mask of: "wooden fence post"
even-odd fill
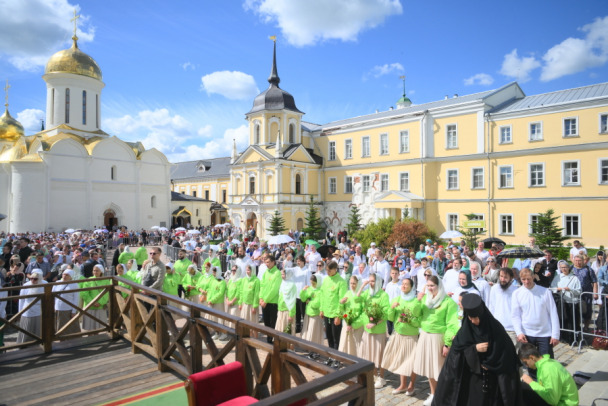
[[[203,371],[203,351],[202,342],[203,338],[199,331],[198,326],[197,328],[196,318],[200,317],[200,311],[190,304],[189,305],[189,312],[190,314],[187,323],[189,323],[189,332],[191,351],[191,361],[192,369],[191,374],[199,372]]]
[[[54,300],[52,294],[52,286],[44,285],[44,295],[40,298],[41,304],[41,338],[44,352],[49,354],[52,350],[52,344],[55,326],[55,321]]]
[[[117,331],[119,327],[115,324],[117,323],[119,310],[118,309],[118,304],[115,297],[116,291],[115,287],[118,283],[117,279],[111,278],[112,285],[108,293],[109,294],[108,311],[109,315],[110,335],[111,339],[115,340],[119,338]]]
[[[139,293],[139,289],[132,287],[132,293],[133,297],[131,301],[131,307],[130,311],[131,317],[131,339],[132,353],[137,354],[142,351],[135,345],[135,339],[143,326],[143,321],[137,305],[137,301],[136,294]]]
[[[271,373],[272,395],[279,393],[290,388],[291,384],[290,374],[281,359],[281,352],[286,352],[289,346],[289,342],[282,341],[280,337],[276,336],[273,342],[273,351],[271,361]]]
[[[159,371],[164,372],[170,369],[164,364],[163,355],[169,344],[169,338],[167,324],[164,319],[162,314],[163,310],[163,306],[166,306],[167,302],[166,298],[160,296],[156,296],[156,301],[155,305],[156,309],[155,319],[156,325],[155,329],[156,335],[156,345],[157,351],[158,367]]]
[[[248,345],[245,340],[250,338],[250,329],[242,325],[241,320],[235,321],[235,331],[237,335],[237,342],[235,352],[235,360],[240,362],[243,366],[246,380],[247,394],[253,396],[254,371],[248,359],[247,350],[248,352]]]

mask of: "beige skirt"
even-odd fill
[[[444,338],[443,334],[436,334],[426,333],[422,329],[415,352],[414,367],[414,372],[418,375],[437,380],[445,360],[442,353],[444,342]]]
[[[303,328],[302,331],[302,338],[309,341],[320,345],[324,345],[324,327],[323,320],[320,316],[316,316],[312,317],[305,315]]]
[[[218,317],[211,315],[207,312],[204,317],[205,318],[211,321],[221,324],[223,324],[223,319],[219,319]],[[211,308],[224,312],[224,302],[219,302],[221,303],[215,303],[211,305]]]
[[[186,296],[185,300],[201,305],[200,300],[199,302],[200,295],[192,295],[187,297]],[[182,310],[183,310],[186,312],[190,313],[190,308],[187,306],[182,306]]]
[[[71,310],[57,310],[56,313],[56,331],[59,331],[63,326],[69,322],[72,317],[72,313]],[[78,320],[74,321],[62,334],[63,335],[77,333],[81,332],[80,325]]]
[[[384,354],[382,364],[382,368],[397,374],[404,376],[410,376],[413,371],[418,336],[413,336],[403,335],[393,332],[387,345]]]
[[[240,312],[237,302],[236,304],[236,301],[234,305],[229,305],[225,304],[226,312],[232,316],[236,317],[240,317]],[[229,327],[234,328],[234,323],[230,322],[226,323]]]
[[[341,333],[338,350],[353,356],[360,356],[361,352],[362,339],[364,328],[363,327],[353,330],[349,332],[347,326],[343,326]]]
[[[242,307],[240,314],[241,318],[257,324],[259,321],[258,310],[258,306],[253,307],[252,305],[247,304],[243,304]]]
[[[276,330],[280,332],[285,332],[285,330],[288,324],[289,312],[287,311],[279,311],[278,314],[275,329]],[[291,323],[291,329],[292,335],[295,335],[295,318],[294,318]]]
[[[27,317],[22,316],[20,320],[19,324],[22,329],[27,331],[38,337],[41,337],[41,316]],[[37,339],[20,331],[17,337],[17,343],[19,344],[33,340]]]
[[[82,325],[83,330],[95,330],[106,327],[95,320],[87,316],[84,316],[83,321],[83,327]],[[107,315],[107,311],[104,309],[95,309],[89,308],[88,312],[95,317],[100,320],[107,323],[108,318]]]
[[[377,368],[381,366],[383,353],[385,348],[386,342],[386,333],[378,334],[371,334],[365,331],[364,332],[362,338],[361,348],[361,352],[360,357],[364,359],[368,360],[374,363]]]

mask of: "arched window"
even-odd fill
[[[295,181],[295,194],[300,195],[301,193],[301,179],[300,174],[296,174]]]
[[[117,168],[114,164],[111,168],[111,180],[116,180],[117,178]]]
[[[156,208],[157,202],[156,196],[154,194],[151,198],[151,208]]]
[[[255,124],[254,133],[254,144],[256,144],[256,145],[260,143],[260,126],[259,124]]]
[[[255,177],[251,176],[249,180],[249,194],[255,194]]]
[[[302,218],[298,218],[297,221],[297,225],[296,227],[298,231],[301,231],[303,228],[304,223]]]
[[[70,115],[69,116],[70,108],[70,89],[68,88],[66,88],[65,95],[65,122],[66,124],[70,122],[69,121]]]
[[[294,144],[295,142],[295,126],[293,123],[289,125],[289,142],[290,144]]]
[[[55,107],[54,102],[55,104],[55,89],[53,88],[51,92],[51,109],[50,118],[51,122],[46,124],[49,125],[49,126],[54,124],[55,116],[54,118]]]
[[[82,95],[82,124],[85,125],[86,125],[86,111],[87,107],[86,102],[86,91],[83,90]]]

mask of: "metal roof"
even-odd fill
[[[177,192],[171,191],[171,201],[175,202],[176,201],[185,201],[204,202],[210,202],[211,200],[206,199],[192,196]],[[184,208],[184,206],[180,206],[180,208],[178,211],[182,208]]]
[[[502,113],[518,111],[542,107],[552,106],[569,103],[608,97],[608,83],[601,83],[593,85],[541,94],[528,96],[503,106],[497,108],[491,113]]]
[[[196,179],[219,178],[224,177],[229,178],[229,173],[230,157],[222,157],[220,158],[210,159],[202,161],[200,160],[175,163],[171,171],[171,180]],[[205,171],[201,172],[198,168],[203,163],[205,167]]]

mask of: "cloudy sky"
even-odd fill
[[[139,140],[164,152],[172,162],[230,155],[233,138],[241,151],[247,144],[247,129],[244,114],[251,109],[253,98],[267,87],[272,58],[272,35],[277,35],[278,69],[282,88],[294,95],[298,108],[306,113],[304,120],[320,124],[394,107],[402,92],[401,74],[406,76],[407,95],[417,104],[441,99],[446,95],[474,93],[517,81],[528,95],[608,81],[608,11],[605,0],[565,1],[518,1],[501,2],[437,0],[433,2],[386,0],[267,0],[224,1],[150,0],[144,1],[0,0],[3,17],[0,26],[0,81],[10,81],[10,112],[24,124],[29,135],[37,131],[44,116],[46,89],[42,76],[47,59],[54,53],[70,46],[73,27],[71,20],[75,7],[81,16],[78,22],[79,47],[99,63],[106,86],[102,95],[102,129],[127,141]]]

